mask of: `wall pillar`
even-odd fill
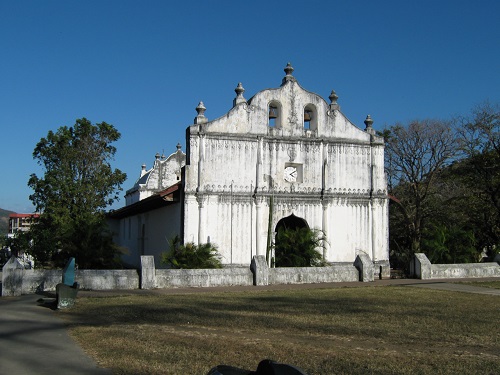
[[[256,210],[256,215],[255,219],[256,223],[256,242],[255,240],[256,246],[256,256],[263,255],[265,258],[265,247],[267,245],[263,242],[264,224],[267,229],[268,217],[264,218],[262,211],[264,201],[266,197],[260,196],[255,198]],[[267,230],[265,231],[267,234]]]
[[[367,282],[374,281],[374,268],[373,263],[369,256],[363,251],[358,251],[354,265],[359,271],[359,277],[360,281]]]
[[[3,266],[2,273],[2,296],[22,296],[22,285],[23,281],[24,267],[18,260],[15,256],[12,256],[7,263]]]
[[[424,253],[415,253],[412,262],[411,260],[410,272],[412,276],[418,279],[431,279],[432,277],[431,267],[432,265]]]
[[[269,285],[269,269],[266,260],[265,256],[261,255],[258,255],[253,257],[250,268],[253,274],[253,283],[255,286],[260,285]]]
[[[330,253],[329,255],[330,249],[330,241],[332,241],[333,240],[329,238],[328,227],[329,224],[328,219],[328,201],[325,199],[323,199],[322,204],[322,230],[326,238],[326,240],[323,245],[324,245],[323,252],[323,258],[324,260],[328,260]]]
[[[206,216],[206,205],[207,197],[203,195],[198,195],[197,200],[198,198],[199,212],[198,237],[198,244],[206,243],[207,241],[206,230],[206,223],[207,225]]]
[[[156,276],[155,269],[154,256],[147,256],[143,255],[141,258],[141,268],[140,289],[152,289],[156,287]]]

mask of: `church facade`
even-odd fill
[[[337,103],[338,96],[332,91],[328,102],[318,95],[302,88],[293,75],[293,67],[288,63],[280,87],[260,91],[250,99],[245,99],[243,86],[238,83],[232,109],[223,116],[210,121],[205,117],[205,105],[200,102],[194,124],[187,128],[185,162],[180,155],[176,159],[181,163],[170,169],[171,178],[162,186],[155,185],[156,192],[142,200],[137,194],[142,187],[136,182],[136,190],[131,189],[127,207],[117,211],[116,220],[122,221],[142,215],[142,222],[146,223],[145,215],[155,210],[167,210],[176,217],[164,220],[163,232],[176,233],[187,243],[216,243],[225,265],[249,265],[254,255],[266,255],[268,244],[280,227],[290,228],[305,226],[323,231],[328,241],[323,252],[324,259],[331,263],[352,263],[360,251],[365,252],[385,275],[389,275],[388,229],[388,206],[387,189],[384,171],[384,141],[374,133],[371,117],[367,116],[364,129],[360,129],[348,120]],[[152,201],[158,193],[171,197],[156,208],[139,209],[147,200]],[[154,168],[141,175],[143,183],[147,174],[154,175]],[[151,243],[151,252],[155,246],[165,252],[165,246]],[[116,239],[122,244],[122,229]],[[149,223],[158,228],[159,223]],[[169,226],[169,222],[179,227]]]

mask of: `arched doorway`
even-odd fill
[[[309,228],[309,226],[306,220],[302,218],[298,217],[293,214],[289,216],[281,219],[277,224],[275,230],[275,232],[277,232],[281,229],[289,229],[304,228]]]
[[[276,233],[274,247],[274,263],[276,267],[308,267],[317,264],[322,258],[316,250],[317,246],[321,246],[322,237],[318,236],[318,232],[310,229],[306,220],[293,214],[280,220],[277,224],[275,230]]]

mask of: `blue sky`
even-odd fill
[[[280,86],[287,61],[295,68],[294,74],[301,86],[326,98],[333,88],[338,94],[342,112],[361,128],[367,114],[371,114],[376,129],[399,122],[425,118],[445,118],[470,112],[472,107],[486,100],[500,103],[500,0],[344,1],[131,1],[127,0],[71,1],[43,1],[1,0],[0,5],[0,125],[1,132],[0,163],[0,208],[21,212],[33,212],[27,182],[31,173],[44,174],[31,157],[35,144],[50,131],[64,125],[72,126],[77,118],[85,117],[94,122],[105,121],[114,125],[122,134],[113,166],[127,173],[126,190],[134,184],[144,163],[150,168],[157,152],[170,155],[179,141],[185,151],[185,128],[193,123],[198,102],[202,100],[207,108],[206,115],[209,119],[220,117],[230,109],[238,82],[242,82],[247,100],[262,89]],[[114,208],[125,205],[123,199]]]

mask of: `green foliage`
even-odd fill
[[[14,237],[8,238],[6,239],[5,244],[10,250],[12,255],[17,257],[24,253],[29,251],[31,247],[30,242],[30,237],[28,232],[17,231]]]
[[[485,102],[472,109],[471,115],[458,119],[462,126],[460,136],[462,147],[465,157],[461,164],[461,178],[475,204],[471,217],[477,229],[475,232],[480,246],[487,249],[491,258],[495,256],[495,248],[499,249],[500,243],[500,103],[494,104]]]
[[[75,257],[79,268],[103,268],[115,266],[117,248],[112,243],[104,214],[105,208],[116,200],[122,184],[127,176],[118,169],[112,169],[110,163],[117,149],[111,144],[120,138],[120,133],[111,125],[104,122],[93,125],[86,118],[78,119],[73,127],[62,126],[55,132],[49,131],[47,137],[40,139],[32,155],[45,170],[43,178],[32,174],[27,185],[35,191],[30,197],[38,212],[42,213],[40,220],[32,226],[30,231],[33,241],[31,252],[39,266],[52,262],[60,266],[64,265],[68,257]]]
[[[409,253],[413,254],[421,251],[421,245],[422,235],[426,220],[432,216],[434,207],[432,203],[434,195],[439,192],[436,177],[440,170],[450,163],[458,152],[458,142],[449,122],[432,120],[411,121],[406,125],[396,124],[384,130],[383,134],[386,141],[385,157],[386,173],[388,177],[388,185],[393,207],[399,211],[398,217],[402,220],[398,223],[406,233],[410,245]]]
[[[431,225],[425,234],[422,244],[422,250],[427,256],[431,263],[440,264],[467,263],[479,262],[479,254],[476,248],[476,242],[472,230],[466,230],[454,223],[446,224],[439,223],[435,225]]]
[[[472,110],[471,114],[455,120],[457,132],[452,134],[453,140],[448,138],[442,139],[439,134],[423,143],[426,134],[433,134],[439,127],[428,133],[410,132],[408,128],[403,132],[393,132],[393,127],[384,132],[386,143],[386,167],[389,180],[389,193],[391,198],[389,210],[390,240],[390,259],[392,267],[407,268],[415,252],[424,252],[433,263],[448,263],[477,262],[485,249],[491,261],[500,245],[500,106],[486,102]],[[447,156],[445,152],[439,151],[446,139],[458,147],[459,154],[454,153],[430,170],[433,155]]]
[[[275,263],[276,267],[298,267],[325,266],[322,253],[319,252],[318,249],[325,249],[326,237],[322,231],[305,227],[298,227],[293,229],[280,228],[277,233],[274,246],[275,256]]]
[[[162,263],[168,265],[173,268],[180,269],[207,269],[222,268],[220,257],[217,247],[213,244],[209,243],[195,245],[192,241],[183,245],[180,240],[179,236],[176,236],[169,240],[169,251],[162,254]]]

